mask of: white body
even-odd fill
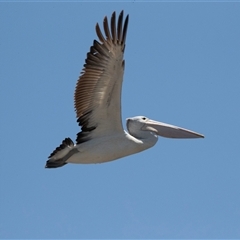
[[[140,140],[135,138],[129,134],[125,131],[116,135],[112,135],[99,138],[92,139],[91,141],[82,143],[74,146],[79,152],[71,156],[67,161],[67,163],[81,163],[85,164],[94,163],[101,163],[115,160],[129,155],[143,151],[153,146],[157,141],[157,136],[151,133],[150,139],[144,139]]]

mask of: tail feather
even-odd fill
[[[45,168],[54,168],[61,167],[67,164],[67,163],[62,161],[62,159],[58,160],[54,160],[56,161],[48,160],[46,163]]]
[[[73,141],[69,138],[65,138],[62,142],[62,144],[53,151],[48,158],[49,158],[46,162],[45,168],[55,168],[65,166],[63,165],[67,164],[65,159],[64,157],[71,151],[74,146],[74,145]]]

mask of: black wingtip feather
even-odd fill
[[[49,160],[46,162],[45,168],[56,168],[61,167],[67,164],[66,162],[62,162],[61,160],[57,161],[53,161]]]
[[[68,146],[72,146],[74,145],[73,141],[69,138],[65,138],[62,142],[60,146],[55,149],[49,156],[48,158],[50,158],[55,155],[58,151],[60,151]]]

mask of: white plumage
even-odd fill
[[[115,160],[147,149],[155,145],[159,136],[174,138],[200,138],[204,136],[192,131],[175,126],[151,120],[143,116],[140,116],[127,119],[127,124],[128,134],[123,128],[121,118],[121,93],[124,69],[125,63],[123,59],[129,17],[127,15],[123,25],[123,12],[122,10],[116,24],[116,14],[113,12],[109,29],[107,17],[104,18],[103,25],[105,37],[103,35],[98,24],[96,26],[96,32],[100,42],[95,39],[87,55],[84,66],[76,86],[75,95],[75,108],[79,125],[82,131],[77,134],[76,144],[69,138],[64,139],[61,145],[53,151],[46,163],[46,168],[53,168],[60,167],[68,163],[100,163]]]

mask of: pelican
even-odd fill
[[[77,135],[76,144],[68,137],[64,139],[60,145],[50,155],[45,166],[47,168],[55,168],[63,166],[68,163],[80,163],[84,164],[108,162],[133,154],[143,151],[154,146],[158,140],[158,136],[170,138],[203,138],[204,136],[198,133],[176,126],[152,120],[144,116],[138,116],[125,119],[128,132],[123,129],[121,117],[121,93],[125,62],[123,58],[124,52],[129,18],[128,14],[123,23],[123,11],[121,11],[116,24],[116,12],[112,13],[110,26],[107,17],[104,17],[103,24],[104,36],[97,22],[96,31],[99,41],[94,40],[87,55],[84,66],[77,83],[74,96],[76,116],[81,130]]]

